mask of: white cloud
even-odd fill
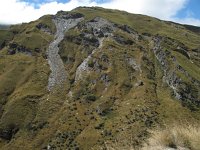
[[[55,14],[57,11],[62,10],[70,10],[75,7],[79,6],[81,3],[76,0],[72,0],[66,4],[54,2],[50,2],[39,5],[39,8],[35,9],[33,4],[27,3],[21,1],[15,0],[1,0],[0,5],[0,23],[15,23],[28,22],[37,19],[43,15],[48,14]]]
[[[82,6],[99,6],[107,8],[117,9],[124,10],[129,12],[134,13],[144,14],[156,17],[162,19],[174,21],[177,21],[181,23],[187,23],[200,26],[200,20],[193,18],[189,17],[182,19],[175,18],[175,16],[179,10],[183,9],[188,1],[189,0],[112,0],[102,3],[97,3],[98,0],[85,0],[71,0],[68,2],[64,3],[60,3],[50,0],[46,0],[46,3],[43,3],[36,6],[39,8],[34,8],[34,5],[29,3],[24,2],[17,0],[0,0],[0,23],[8,23],[6,24],[15,23],[28,22],[37,19],[43,15],[48,14],[55,14],[57,11],[61,10],[65,10],[66,11],[74,9],[75,7]]]
[[[200,19],[192,18],[193,17],[189,17],[181,19],[179,18],[172,18],[171,20],[175,22],[177,22],[183,24],[187,24],[191,25],[200,26]]]
[[[183,8],[187,1],[188,0],[139,0],[135,1],[131,0],[122,0],[124,1],[118,0],[114,0],[106,4],[103,4],[102,6],[115,9],[116,8],[121,10],[125,10],[129,12],[136,13],[146,14],[163,19],[168,19],[176,14],[179,10]]]

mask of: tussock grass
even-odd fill
[[[166,127],[167,128],[151,131],[152,135],[153,136],[148,139],[148,143],[141,149],[144,150],[160,150],[172,148],[174,149],[185,150],[199,150],[200,148],[200,126],[196,125],[175,125],[174,123],[174,125]]]
[[[197,125],[199,124],[193,125],[186,124],[182,125],[178,124],[174,124],[163,128],[161,128],[150,131],[151,135],[150,137],[147,141],[143,146],[142,148],[134,148],[131,144],[129,145],[125,144],[121,145],[121,143],[117,142],[111,144],[109,143],[104,143],[104,147],[105,146],[107,150],[154,150],[200,150],[200,126]]]

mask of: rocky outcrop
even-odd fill
[[[128,39],[126,39],[122,36],[114,36],[114,38],[113,36],[114,40],[120,44],[125,45],[132,45],[134,42],[132,40]]]
[[[105,19],[100,17],[97,17],[83,24],[79,24],[78,27],[79,30],[82,31],[80,35],[75,37],[66,36],[66,40],[70,40],[70,42],[71,42],[88,47],[88,45],[92,46],[92,53],[88,55],[78,67],[76,71],[75,78],[75,82],[76,82],[89,74],[90,71],[94,71],[99,73],[103,70],[104,70],[108,69],[102,66],[98,64],[98,59],[92,57],[94,53],[95,53],[99,50],[101,50],[103,44],[103,40],[109,39],[110,40],[111,39],[115,41],[121,45],[132,45],[134,44],[134,40],[138,40],[139,34],[134,30],[128,26],[126,25],[121,25],[115,24]],[[128,60],[129,65],[135,69],[141,72],[141,70],[140,66],[136,64],[136,62],[132,60]],[[107,87],[109,84],[109,77],[105,77],[107,78],[101,78],[104,82]],[[118,35],[115,31],[116,31],[124,32],[130,36],[126,37],[123,35]],[[102,62],[105,62],[109,67],[111,64],[110,62],[106,62],[106,60]]]
[[[93,47],[93,49],[99,47],[100,45],[100,39],[107,37],[108,37],[112,36],[113,32],[115,29],[115,25],[112,23],[103,18],[99,17],[97,17],[83,24],[81,24],[77,25],[77,28],[81,31],[80,35],[76,36],[70,35],[69,36],[67,35],[65,36],[65,40],[72,42],[78,45],[82,45],[85,47]]]
[[[85,26],[87,29],[92,31],[94,36],[101,38],[102,37],[106,37],[111,36],[113,32],[116,28],[114,24],[105,19],[100,17],[97,17],[93,19],[85,24]]]
[[[50,43],[47,53],[48,57],[48,62],[50,66],[51,72],[50,76],[49,77],[48,90],[50,91],[55,87],[53,86],[59,85],[59,86],[63,84],[66,80],[67,75],[62,59],[61,60],[59,53],[58,55],[59,49],[58,44],[62,41],[64,37],[64,33],[68,30],[74,27],[80,22],[83,20],[83,17],[79,15],[71,15],[67,14],[61,15],[61,13],[60,13],[53,18],[53,22],[55,23],[57,31],[55,35],[55,39]]]
[[[40,23],[36,25],[36,29],[37,28],[42,31],[48,34],[52,34],[52,32],[50,28],[46,25],[46,24]]]
[[[23,53],[27,55],[32,55],[32,54],[31,50],[22,45],[20,45],[16,43],[10,43],[9,46],[8,50],[8,54],[11,55],[18,53]]]
[[[86,58],[83,61],[78,67],[76,71],[75,78],[75,83],[83,77],[83,74],[87,74],[89,72],[90,68],[88,64],[88,62],[92,57],[93,54],[102,48],[104,38],[112,37],[113,33],[113,32],[116,28],[114,24],[105,19],[100,17],[97,17],[86,23],[84,25],[80,25],[79,28],[80,29],[85,29],[91,32],[86,33],[83,33],[82,36],[83,36],[82,39],[87,39],[83,44],[83,45],[87,45],[88,42],[85,42],[87,41],[91,42],[90,41],[92,40],[87,40],[90,39],[95,39],[94,42],[95,43],[94,48],[91,54]],[[96,39],[98,42],[98,44],[97,45]],[[79,41],[81,41],[80,39]],[[96,46],[98,45],[98,47]]]
[[[193,84],[197,84],[199,87],[199,81],[198,81],[194,79],[180,66],[179,65],[174,56],[170,56],[172,55],[167,51],[165,51],[162,49],[161,42],[163,39],[163,37],[158,37],[160,36],[153,38],[154,44],[154,46],[153,51],[157,59],[160,63],[163,71],[164,72],[163,81],[165,81],[173,91],[176,98],[180,100],[185,104],[187,105],[192,109],[194,109],[194,105],[200,106],[200,101],[198,98],[198,90],[191,85]],[[191,84],[184,82],[180,76],[178,76],[177,72],[180,72],[184,74],[191,82]],[[172,57],[171,58],[174,60],[169,62],[168,58]],[[175,68],[171,68],[173,67],[169,66],[173,64],[174,66],[178,66]],[[182,54],[185,55],[186,53]]]
[[[0,129],[0,138],[7,140],[11,140],[14,135],[18,132],[19,128],[18,127],[14,125],[10,125],[10,126],[4,129]]]
[[[183,48],[179,46],[178,45],[177,49],[174,50],[180,53],[189,59],[190,59],[189,53]]]
[[[138,34],[137,31],[133,30],[132,28],[127,25],[119,25],[118,28],[130,34]]]
[[[71,13],[64,11],[58,11],[56,15],[56,17],[57,17],[61,18],[65,20],[72,19],[79,19],[84,17],[84,15],[80,13]]]
[[[131,66],[134,70],[142,72],[140,65],[141,64],[137,64],[137,62],[133,59],[135,58],[126,58],[127,64]]]
[[[96,49],[99,45],[99,41],[98,38],[97,38],[91,34],[87,33],[83,33],[78,36],[70,36],[66,35],[65,38],[66,41],[72,42],[78,45],[82,45],[86,47],[93,46],[91,47],[96,47]]]
[[[83,75],[83,74],[87,74],[88,73],[90,69],[88,63],[90,59],[91,59],[93,54],[100,49],[102,45],[103,39],[99,39],[99,47],[93,50],[91,54],[85,59],[84,60],[78,67],[76,71],[75,78],[75,82],[76,82],[81,79],[82,79]]]

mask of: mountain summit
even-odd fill
[[[108,147],[115,149],[128,149],[132,148],[141,149],[152,135],[150,131],[164,126],[169,126],[173,124],[199,124],[200,118],[200,27],[177,24],[142,15],[130,14],[126,12],[95,7],[80,7],[68,12],[60,11],[55,15],[46,15],[33,22],[10,26],[9,29],[0,29],[0,149],[20,149],[24,150],[37,149],[76,149],[109,149]],[[172,143],[167,147],[177,148]],[[187,148],[195,147],[195,143],[193,143]]]

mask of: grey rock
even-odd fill
[[[46,24],[40,23],[36,25],[36,29],[37,28],[42,31],[48,34],[52,34],[52,32],[50,28],[46,25]]]
[[[11,55],[18,53],[23,53],[27,55],[31,56],[32,54],[31,50],[22,45],[20,45],[16,43],[10,43],[9,45],[8,54]]]
[[[126,60],[129,66],[130,65],[134,70],[139,71],[140,71],[141,74],[142,71],[140,65],[136,63],[136,61],[132,58],[126,58]]]
[[[101,75],[100,80],[102,80],[107,87],[109,85],[111,80],[109,76],[109,75],[104,73],[104,74]]]
[[[64,33],[68,30],[74,27],[80,22],[84,19],[83,18],[79,18],[72,16],[66,16],[60,15],[62,16],[56,16],[53,18],[53,22],[55,23],[57,31],[55,35],[55,39],[51,42],[47,51],[47,56],[48,62],[50,66],[51,73],[49,77],[48,90],[50,91],[57,85],[61,86],[65,82],[67,77],[67,73],[64,66],[63,62],[59,54],[58,55],[59,50],[59,46],[58,48],[59,43],[63,40],[64,36]]]
[[[143,81],[139,80],[137,83],[136,82],[134,86],[136,87],[145,85],[144,84]]]
[[[120,44],[125,45],[132,45],[134,42],[133,41],[129,39],[125,39],[124,37],[120,36],[114,36],[114,38],[113,36],[114,40]]]
[[[72,42],[78,45],[83,45],[85,47],[96,47],[96,49],[99,45],[99,42],[98,37],[96,37],[91,33],[84,32],[82,33],[81,34],[77,36],[73,36],[69,35],[70,36],[66,35],[65,38],[65,40],[68,41]],[[83,29],[85,29],[84,27]]]
[[[54,16],[54,19],[59,17],[60,18],[65,20],[72,19],[77,19],[82,18],[85,16],[83,14],[79,13],[71,13],[64,11],[61,11],[57,12],[56,16]]]
[[[119,26],[117,27],[124,31],[130,34],[139,34],[137,32],[127,25],[121,25],[123,26]]]
[[[78,80],[82,79],[83,75],[86,74],[87,76],[87,74],[90,70],[89,65],[88,67],[88,62],[92,57],[92,55],[102,47],[103,39],[99,39],[99,43],[100,43],[98,48],[95,48],[89,56],[88,54],[88,57],[84,59],[84,60],[78,67],[76,71],[75,78],[75,84]]]
[[[199,81],[196,80],[191,77],[178,63],[175,58],[172,58],[172,63],[177,67],[172,70],[169,67],[169,63],[167,59],[170,55],[171,54],[166,51],[162,50],[162,48],[160,44],[163,39],[162,37],[157,37],[153,39],[154,41],[154,46],[153,51],[158,61],[160,62],[162,70],[164,71],[164,74],[163,79],[169,86],[173,91],[176,98],[180,100],[184,103],[200,105],[200,100],[198,100],[198,93],[199,93],[198,91],[196,96],[194,91],[198,89],[193,89],[192,85],[190,85],[182,81],[182,80],[176,73],[177,70],[183,73],[191,82],[193,84],[200,86]],[[191,109],[193,109],[193,107],[191,104]]]
[[[83,45],[87,45],[88,42],[85,42],[89,40],[87,39],[93,39],[94,43],[95,43],[94,47],[95,47],[90,55],[88,55],[88,57],[84,59],[82,63],[78,66],[77,71],[76,69],[75,82],[76,82],[79,80],[90,71],[90,67],[88,66],[88,62],[92,57],[92,55],[102,48],[103,44],[103,40],[108,37],[111,37],[113,32],[116,28],[114,24],[105,19],[100,17],[97,17],[85,23],[86,24],[79,25],[79,28],[83,30],[84,29],[88,30],[89,32],[83,34],[82,36],[86,39],[83,44]],[[97,68],[98,68],[98,64],[97,62],[93,65]],[[99,40],[98,41],[98,47],[96,47],[97,45],[97,43],[95,39]],[[100,70],[98,69],[95,71],[99,72]]]
[[[114,24],[105,19],[100,17],[98,17],[94,18],[94,19],[90,21],[85,24],[87,29],[91,29],[92,30],[94,35],[97,37],[107,37],[112,35],[112,33],[115,29],[115,28]]]

